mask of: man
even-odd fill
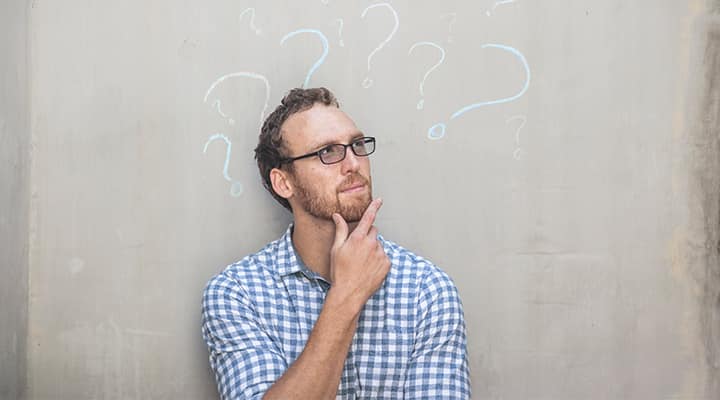
[[[326,89],[293,89],[263,124],[255,154],[264,185],[275,199],[292,212],[294,219],[284,236],[231,266],[209,281],[203,296],[203,336],[210,351],[210,360],[222,399],[431,399],[468,399],[470,394],[465,325],[460,298],[450,278],[432,263],[381,237],[373,224],[382,200],[372,198],[369,156],[375,149],[375,138],[365,136],[340,108],[334,96]]]

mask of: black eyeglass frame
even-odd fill
[[[359,157],[365,157],[374,153],[376,149],[376,137],[364,136],[354,140],[347,144],[337,143],[327,145],[316,151],[303,155],[291,158],[287,158],[280,161],[280,167],[284,164],[288,164],[301,159],[317,156],[324,165],[332,165],[341,162],[346,158],[347,152],[347,148],[350,147],[353,154]],[[339,160],[329,163],[325,162],[320,153],[332,146],[343,146],[343,156]],[[352,146],[359,142],[364,142],[366,145],[372,142],[373,148],[372,150],[366,154],[357,154],[356,150]]]

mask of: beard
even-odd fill
[[[337,213],[341,215],[345,221],[349,223],[358,222],[362,217],[367,208],[372,201],[372,194],[371,181],[357,173],[355,173],[347,178],[337,189],[333,197],[327,197],[314,186],[296,179],[295,185],[297,190],[297,199],[300,207],[314,217],[327,220],[332,220],[333,213]],[[342,195],[344,198],[341,202],[341,190],[363,182],[368,190],[361,194],[354,194]]]

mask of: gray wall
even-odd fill
[[[22,0],[8,0],[0,2],[0,294],[0,399],[24,399],[27,378],[28,286],[29,208],[30,202],[30,151],[28,65],[28,4]]]
[[[718,139],[720,115],[720,1],[549,0],[416,2],[400,1],[367,9],[373,3],[318,0],[296,2],[44,1],[29,3],[32,155],[31,177],[27,177],[28,144],[22,70],[13,82],[3,134],[18,150],[5,157],[19,165],[17,172],[0,174],[12,189],[0,198],[12,209],[1,238],[12,249],[8,272],[22,284],[1,283],[4,292],[20,290],[2,311],[19,323],[28,314],[28,383],[30,399],[197,399],[217,396],[199,329],[199,296],[208,277],[281,234],[291,218],[262,190],[251,156],[262,114],[267,114],[291,86],[330,86],[362,129],[380,139],[373,161],[374,192],[386,200],[377,224],[385,236],[435,261],[455,279],[465,306],[475,399],[717,399],[720,395],[720,311]],[[24,252],[30,240],[30,312],[23,314]],[[1,40],[22,61],[24,36]],[[428,129],[440,121],[447,125],[443,138],[429,138]],[[17,380],[22,382],[23,357],[15,356]],[[11,18],[13,29],[24,33],[23,19]],[[1,347],[8,348],[5,327]]]

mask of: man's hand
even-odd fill
[[[359,313],[367,301],[380,287],[390,269],[390,261],[377,237],[377,228],[373,226],[377,212],[382,204],[382,199],[375,199],[368,207],[353,232],[348,237],[348,226],[343,217],[336,213],[332,217],[336,226],[335,239],[331,249],[331,268],[330,272],[334,294],[340,297],[344,303],[352,306],[355,313]]]
[[[354,231],[348,236],[348,225],[339,214],[334,214],[333,219],[336,226],[336,236],[330,252],[331,260],[330,273],[332,284],[317,320],[301,354],[268,390],[263,399],[335,399],[340,382],[345,361],[355,333],[360,312],[369,298],[373,295],[382,284],[390,268],[390,262],[377,238],[377,229],[372,226],[377,212],[382,202],[376,199],[368,207]]]

